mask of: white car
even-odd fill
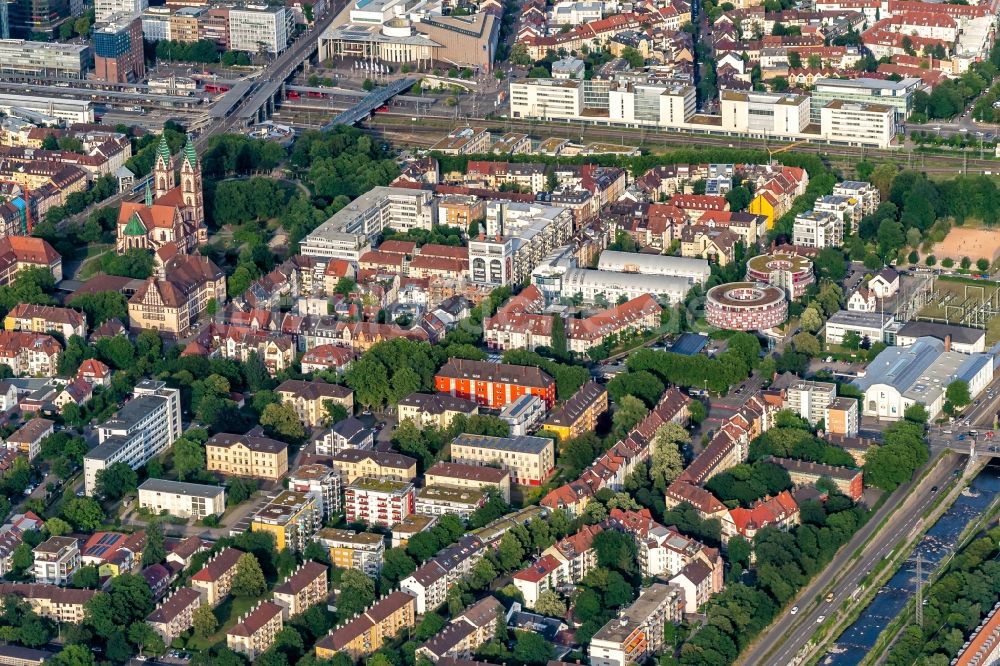
[[[823,623],[821,622],[825,621],[826,617],[825,615],[821,615],[817,618],[816,623],[818,624]]]
[[[790,615],[796,615],[799,609],[798,606],[793,606],[791,610],[790,611]]]

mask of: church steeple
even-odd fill
[[[202,174],[200,162],[192,140],[189,134],[186,143],[181,153],[180,178],[180,185],[183,202],[190,210],[190,220],[199,226],[204,224],[205,216],[204,210]]]
[[[161,134],[161,138],[157,148],[157,152],[153,170],[155,193],[156,198],[161,197],[174,187],[175,181],[173,160],[165,136]]]

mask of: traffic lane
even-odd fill
[[[795,616],[786,615],[786,626],[793,630],[789,635],[780,625],[773,630],[790,637],[785,648],[775,657],[765,662],[769,666],[787,666],[793,658],[811,638],[816,629],[817,619],[820,615],[827,615],[845,602],[877,563],[884,559],[902,538],[916,528],[925,510],[930,506],[937,496],[936,492],[922,494],[916,502],[905,509],[908,515],[902,520],[894,520],[885,526],[872,543],[864,550],[862,555],[848,571],[846,577],[840,578],[843,582],[834,593],[834,600],[829,603],[822,601],[811,611],[801,611]],[[922,483],[939,486],[954,472],[955,466],[946,466],[932,473]],[[834,569],[828,566],[825,581],[819,588],[827,587],[834,574]],[[803,618],[800,625],[793,625],[794,618]],[[852,553],[844,552],[848,560]]]

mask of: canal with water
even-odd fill
[[[1000,469],[991,466],[984,469],[970,484],[969,493],[960,495],[954,503],[930,529],[915,547],[904,564],[880,590],[859,617],[839,638],[819,663],[823,666],[855,666],[861,662],[875,644],[880,633],[903,609],[916,590],[916,558],[918,551],[922,557],[924,574],[934,571],[939,563],[953,550],[961,534],[968,524],[982,515],[1000,490]]]

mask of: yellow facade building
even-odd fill
[[[207,469],[229,476],[238,476],[271,480],[278,480],[288,472],[288,447],[284,442],[260,436],[220,433],[215,435],[206,442],[206,455]]]
[[[251,532],[268,532],[274,535],[277,552],[287,548],[293,551],[305,550],[306,545],[321,525],[321,510],[314,496],[308,493],[285,490],[281,493],[259,511],[254,517],[251,524]]]

